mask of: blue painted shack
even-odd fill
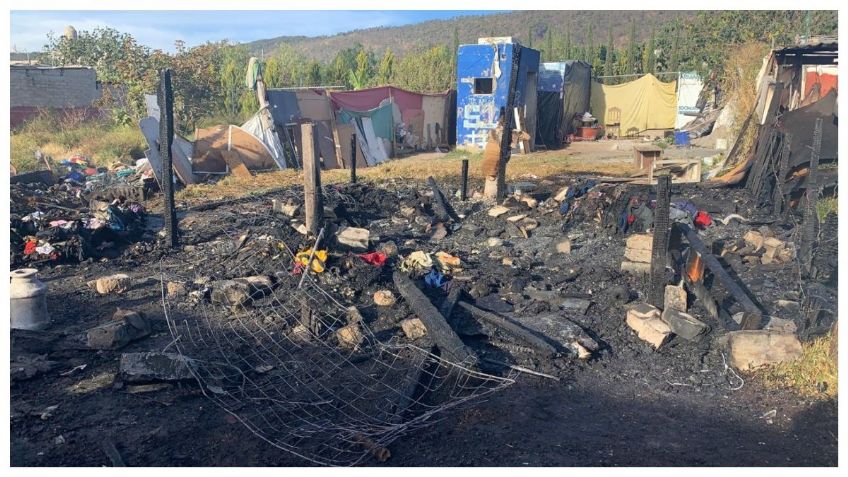
[[[496,127],[502,109],[506,108],[514,52],[519,51],[519,64],[515,95],[514,107],[518,108],[521,129],[529,133],[531,151],[535,142],[537,114],[536,106],[537,98],[536,92],[540,58],[539,51],[526,47],[517,48],[518,43],[507,37],[499,38],[481,38],[476,45],[459,45],[457,63],[457,125],[456,142],[458,148],[483,150],[490,130]]]

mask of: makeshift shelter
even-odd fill
[[[508,38],[480,38],[477,45],[461,45],[458,50],[457,67],[456,135],[458,147],[479,150],[484,148],[489,131],[496,127],[502,109],[506,108],[511,79],[511,68],[515,51],[520,51],[518,73],[515,83],[514,107],[518,109],[519,123],[516,128],[527,132],[530,137],[530,147],[532,151],[536,136],[537,104],[537,85],[540,55],[538,51],[527,47],[521,47],[518,43]],[[505,113],[516,114],[512,111]]]
[[[588,63],[577,60],[569,60],[562,62],[550,62],[541,64],[539,72],[537,91],[537,105],[538,113],[536,141],[544,144],[547,149],[556,149],[561,147],[567,136],[575,131],[574,121],[575,117],[589,111],[591,80],[591,67]]]
[[[638,134],[647,130],[664,129],[674,129],[677,113],[677,104],[676,81],[666,83],[659,80],[651,74],[647,74],[634,81],[618,85],[606,85],[595,82],[591,87],[591,112],[602,125],[606,123],[605,118],[614,110],[620,111],[619,129],[623,135],[630,136]]]
[[[418,93],[391,86],[383,86],[353,91],[331,92],[330,98],[337,115],[339,124],[350,124],[357,131],[357,138],[363,151],[369,163],[378,163],[402,148],[415,149],[432,149],[441,145],[450,146],[450,139],[447,131],[452,128],[449,102],[452,97],[451,92],[432,94]]]
[[[826,195],[836,194],[838,150],[838,92],[835,86],[827,86],[831,80],[818,75],[821,84],[811,86],[808,81],[815,81],[818,77],[808,75],[810,71],[834,71],[829,68],[838,64],[838,41],[834,38],[814,37],[789,47],[773,50],[764,60],[757,83],[758,101],[751,116],[738,135],[743,138],[748,127],[759,127],[753,153],[746,156],[740,156],[740,139],[728,154],[723,167],[733,166],[728,172],[710,182],[714,185],[727,185],[743,182],[763,206],[773,205],[776,213],[797,206],[810,184]],[[818,119],[821,121],[821,143],[817,160],[813,161],[814,133]],[[822,98],[818,95],[826,88],[828,92]]]
[[[283,148],[287,162],[295,166],[302,164],[300,153],[302,146],[300,124],[306,121],[311,121],[314,125],[316,148],[324,168],[339,168],[336,143],[334,133],[334,116],[332,106],[326,91],[318,88],[306,88],[308,89],[288,90],[270,89],[266,91],[266,98],[269,103],[269,109],[274,122],[276,134]]]

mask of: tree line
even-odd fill
[[[516,35],[524,45],[540,50],[542,61],[582,60],[593,66],[593,75],[606,83],[629,81],[628,75],[685,71],[696,71],[705,76],[712,72],[719,73],[729,52],[747,41],[760,41],[775,46],[789,44],[799,35],[836,33],[836,12],[748,11],[704,11],[687,18],[678,18],[652,30],[647,39],[638,42],[638,25],[632,20],[623,42],[610,25],[589,24],[579,39],[556,25],[531,26],[525,35]],[[173,54],[139,45],[131,35],[108,28],[99,28],[70,36],[49,36],[42,62],[95,66],[99,82],[122,85],[123,94],[104,98],[116,112],[116,117],[137,119],[145,113],[143,93],[155,93],[159,69],[170,67],[174,73],[175,112],[178,124],[183,131],[192,131],[202,119],[212,116],[231,122],[243,121],[257,110],[258,104],[254,93],[245,86],[244,76],[250,53],[246,47],[226,41],[212,42],[189,48],[178,41]],[[421,46],[399,58],[390,47],[377,52],[356,43],[337,52],[330,62],[322,62],[309,58],[295,47],[285,44],[264,58],[264,78],[269,88],[335,86],[345,89],[357,89],[390,84],[418,92],[440,92],[456,86],[456,55],[459,45],[459,32],[455,28],[448,41]]]

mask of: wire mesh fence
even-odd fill
[[[187,363],[205,395],[247,427],[252,433],[272,445],[314,463],[324,465],[354,465],[372,457],[382,460],[388,456],[385,448],[401,434],[432,423],[438,414],[512,384],[512,377],[499,377],[475,371],[468,363],[451,362],[396,335],[378,337],[359,312],[330,295],[310,274],[298,290],[299,276],[291,275],[294,253],[285,246],[286,235],[264,203],[240,204],[232,222],[219,221],[220,232],[203,234],[216,239],[197,245],[196,255],[215,250],[226,264],[209,265],[204,271],[218,279],[194,308],[179,306],[165,294],[166,283],[186,270],[171,266],[162,271],[163,304],[174,347]]]

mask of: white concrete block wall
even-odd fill
[[[10,107],[36,107],[55,108],[86,107],[90,105],[101,96],[101,91],[97,84],[95,70],[91,68],[43,68],[11,67],[10,80]]]

